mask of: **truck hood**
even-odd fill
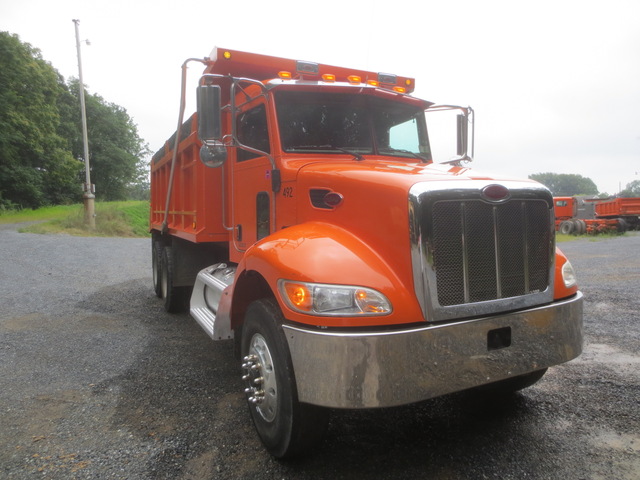
[[[378,157],[361,161],[347,160],[309,162],[307,157],[305,164],[301,158],[298,169],[286,172],[289,180],[295,180],[296,218],[294,223],[313,221],[327,222],[346,229],[361,237],[368,244],[409,242],[409,199],[411,188],[420,183],[431,183],[433,190],[456,190],[463,186],[471,188],[477,182],[478,188],[491,183],[502,183],[509,188],[521,183],[523,187],[540,184],[531,180],[515,181],[507,177],[489,176],[468,168],[442,164],[419,164]],[[329,193],[334,193],[332,200],[340,199],[335,206],[326,204],[324,200]]]
[[[365,184],[382,184],[399,188],[407,192],[410,187],[418,182],[469,181],[478,180],[489,181],[494,180],[498,183],[502,181],[513,181],[514,179],[506,176],[488,175],[471,168],[442,164],[420,164],[389,160],[385,156],[384,160],[342,161],[317,162],[309,163],[308,158],[304,163],[292,162],[298,181],[302,184],[319,183],[313,187],[323,187],[330,188],[336,183],[341,184],[346,180],[350,185]],[[532,180],[519,179],[519,181],[530,183],[536,183]]]

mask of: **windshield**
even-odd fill
[[[327,153],[351,153],[358,157],[368,154],[372,154],[419,159],[424,162],[431,161],[431,157],[425,123],[423,110],[416,106],[367,95],[358,95],[343,93],[280,91],[275,94],[282,149],[286,152]]]

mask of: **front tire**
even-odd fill
[[[297,396],[297,390],[293,368],[287,343],[282,328],[283,317],[277,304],[272,300],[258,300],[249,305],[242,330],[241,351],[243,359],[244,379],[247,385],[245,391],[252,420],[259,436],[267,451],[276,458],[288,458],[302,454],[320,441],[324,434],[328,423],[328,410],[299,402]]]

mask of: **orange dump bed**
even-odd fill
[[[617,198],[612,200],[596,202],[595,208],[596,216],[601,218],[627,216],[640,216],[640,198]]]
[[[201,144],[197,136],[197,120],[195,114],[182,125],[176,165],[174,169],[173,187],[169,204],[167,223],[168,233],[196,243],[229,241],[229,234],[223,224],[223,196],[222,182],[223,168],[208,168],[200,161],[199,152]],[[175,140],[175,133],[153,157],[151,163],[151,197],[150,224],[152,230],[162,230],[165,214],[167,194],[171,170],[172,152]]]

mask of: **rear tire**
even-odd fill
[[[587,226],[585,220],[581,219],[579,220],[578,220],[580,227],[580,234],[583,235],[587,233]]]
[[[162,269],[161,278],[161,292],[164,299],[164,307],[167,312],[172,313],[179,313],[183,312],[187,309],[189,302],[189,296],[191,289],[187,287],[178,287],[174,286],[174,275],[175,267],[173,257],[172,246],[165,246],[162,250],[162,260],[161,265]]]
[[[621,234],[625,233],[629,228],[628,229],[628,224],[624,219],[620,218],[617,221],[617,232]]]
[[[242,331],[241,350],[243,361],[243,367],[248,406],[256,430],[267,451],[276,458],[289,458],[302,454],[322,439],[327,428],[329,410],[299,402],[297,396],[297,388],[292,364],[286,339],[282,327],[283,316],[274,300],[256,300],[248,306]]]
[[[564,220],[566,221],[562,221],[559,228],[559,232],[562,234],[568,235],[572,233],[573,233],[574,227],[573,223],[569,220]]]
[[[159,298],[162,298],[162,249],[163,249],[162,242],[158,240],[152,240],[152,270],[154,291]]]

